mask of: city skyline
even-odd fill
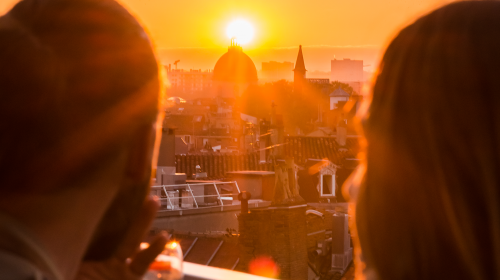
[[[128,7],[132,14],[138,17],[149,31],[159,52],[160,60],[165,64],[172,63],[176,60],[181,60],[180,69],[211,69],[216,60],[228,48],[229,40],[226,34],[226,27],[235,19],[243,19],[251,23],[255,30],[254,40],[243,46],[245,51],[254,61],[260,70],[261,62],[274,61],[292,61],[299,44],[304,46],[306,61],[312,71],[329,71],[330,60],[334,58],[340,59],[345,58],[364,60],[368,66],[365,70],[373,71],[386,44],[402,26],[411,22],[417,17],[441,5],[452,2],[449,0],[398,1],[394,0],[372,1],[360,0],[347,2],[335,1],[314,1],[305,6],[301,1],[276,0],[272,1],[251,1],[247,0],[235,2],[225,0],[213,1],[197,0],[180,2],[160,0],[143,1],[137,0],[122,0],[121,3]],[[8,0],[0,2],[0,15],[7,11],[19,0]],[[306,54],[308,49],[315,49],[314,54]],[[196,62],[192,61],[195,56]]]

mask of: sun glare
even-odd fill
[[[226,33],[229,38],[235,38],[236,42],[241,45],[243,45],[249,43],[252,39],[254,34],[254,30],[251,24],[247,21],[241,19],[233,21],[229,24],[226,30]]]

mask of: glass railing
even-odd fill
[[[239,204],[237,198],[240,190],[236,181],[229,182],[212,182],[192,183],[169,185],[152,186],[151,193],[159,197],[162,210],[171,210],[192,209],[208,207],[230,205]]]

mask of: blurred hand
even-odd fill
[[[158,199],[154,198],[148,198],[126,236],[123,243],[118,248],[115,256],[107,260],[100,262],[84,262],[82,263],[75,279],[80,280],[137,280],[142,278],[151,263],[155,260],[156,256],[162,252],[168,240],[168,234],[164,232],[158,235],[150,242],[150,246],[146,249],[140,250],[139,247],[153,220],[159,207]]]

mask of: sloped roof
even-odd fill
[[[350,95],[341,88],[340,87],[338,88],[329,95],[331,97],[350,97]]]
[[[195,172],[195,166],[199,164],[203,171],[207,172],[208,178],[217,179],[225,178],[227,172],[236,171],[274,171],[274,163],[259,163],[259,152],[253,152],[239,155],[229,154],[220,154],[218,153],[202,154],[176,155],[176,168],[177,172],[182,173],[191,174]],[[217,136],[217,138],[224,138],[220,136]]]
[[[335,137],[313,137],[293,136],[285,137],[285,155],[294,158],[297,164],[304,164],[309,159],[327,159],[337,165],[341,165],[344,158],[349,157],[356,157],[359,149],[357,139],[349,138],[347,139],[345,147],[340,146],[337,142]]]

